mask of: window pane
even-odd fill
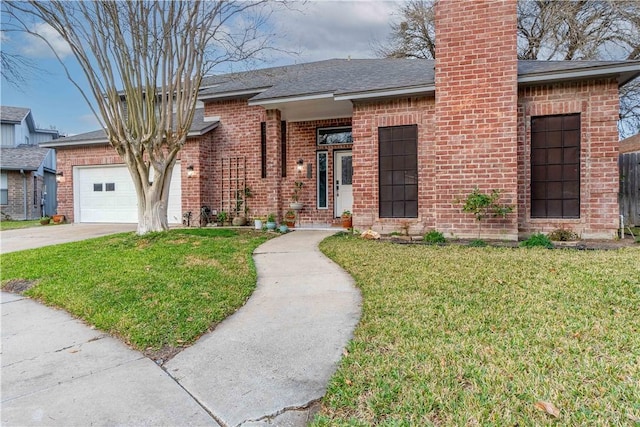
[[[318,208],[328,208],[327,200],[328,186],[327,161],[327,152],[319,152],[318,155],[317,167],[318,173],[317,179],[318,181],[317,185],[318,191],[317,197],[318,203],[317,201]]]
[[[531,119],[532,130],[531,139],[531,217],[575,218],[579,217],[580,191],[580,114],[573,115],[536,117]]]
[[[115,191],[115,183],[106,183],[105,186],[105,191]]]
[[[7,205],[8,203],[8,190],[6,189],[0,189],[0,204],[3,205]]]
[[[352,176],[353,172],[352,165],[352,156],[343,156],[342,159],[342,177],[341,183],[345,185],[352,185]]]
[[[417,203],[418,182],[417,161],[417,125],[403,126],[379,128],[379,198],[380,202],[379,213],[381,218],[414,218],[418,216]]]
[[[93,191],[95,192],[99,192],[103,191],[103,184],[101,183],[94,183],[93,186]]]
[[[317,144],[320,145],[343,144],[350,144],[353,142],[352,137],[352,128],[338,127],[340,128],[322,128],[318,129],[317,134]]]

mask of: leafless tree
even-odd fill
[[[640,59],[640,2],[636,0],[574,0],[568,1],[546,0],[518,0],[518,59],[549,60],[607,60]],[[399,8],[399,21],[391,24],[391,37],[378,47],[376,52],[382,57],[434,59],[435,55],[435,0],[411,0]],[[640,83],[637,79],[621,89],[620,131],[622,136],[640,132]]]
[[[269,11],[264,0],[250,1],[127,1],[73,2],[56,0],[47,2],[33,0],[26,2],[3,2],[3,12],[10,16],[13,24],[47,43],[65,69],[67,76],[79,90],[106,131],[110,144],[124,160],[131,174],[138,198],[138,235],[168,229],[167,206],[171,175],[179,152],[184,145],[193,119],[198,94],[203,74],[212,67],[223,62],[246,60],[265,49],[268,38],[259,29]],[[33,30],[33,23],[47,23],[68,43],[88,82],[88,90],[72,75],[49,41]]]

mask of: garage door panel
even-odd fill
[[[79,222],[100,222],[133,223],[137,222],[137,199],[134,185],[126,165],[112,166],[78,167],[74,172],[75,189],[74,194],[74,208]],[[181,190],[180,167],[178,163],[174,168],[170,190],[168,214],[168,223],[181,223]]]

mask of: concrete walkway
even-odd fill
[[[41,226],[19,229],[0,231],[0,253],[5,253],[76,241],[117,233],[135,231],[137,226],[136,224],[117,224],[74,223],[68,224]]]
[[[165,365],[163,370],[150,360],[103,333],[91,329],[63,312],[51,309],[19,296],[2,293],[2,425],[187,425],[260,426],[265,425],[304,426],[313,408],[312,404],[324,395],[328,381],[336,369],[344,347],[352,335],[360,314],[360,295],[347,274],[319,252],[316,244],[333,232],[297,231],[269,241],[257,249],[254,256],[258,273],[258,287],[246,305],[191,347],[183,351]]]

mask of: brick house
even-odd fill
[[[55,150],[47,148],[40,148],[37,144],[57,139],[59,135],[57,130],[37,129],[30,109],[17,107],[1,106],[0,111],[0,209],[3,218],[9,218],[17,220],[39,219],[43,213],[50,215],[56,213],[56,163]]]
[[[295,182],[304,182],[300,225],[333,225],[344,210],[352,211],[354,228],[393,232],[405,227],[417,234],[435,228],[449,237],[475,237],[478,228],[472,215],[462,213],[460,200],[477,186],[484,192],[499,188],[503,202],[515,206],[512,214],[483,226],[484,237],[514,239],[531,233],[567,227],[587,238],[613,238],[618,227],[618,88],[640,74],[640,61],[603,62],[599,61],[518,61],[516,54],[516,1],[439,2],[436,11],[437,50],[436,61],[395,59],[331,60],[204,78],[200,96],[207,132],[192,137],[181,152],[178,177],[180,210],[197,212],[203,204],[218,210],[233,211],[239,192],[248,186],[253,196],[247,200],[249,218],[287,212]],[[80,136],[50,144],[58,149],[58,168],[70,177],[61,189],[58,202],[63,213],[82,222],[78,169],[91,168],[104,175],[109,164],[122,163],[106,144]]]

